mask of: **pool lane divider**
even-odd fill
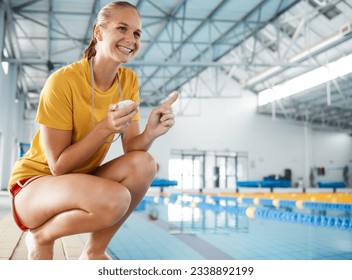
[[[242,206],[236,205],[228,206],[224,205],[222,211],[227,211],[236,215],[243,216],[253,219],[256,218],[269,220],[276,221],[293,223],[302,224],[312,226],[325,227],[349,231],[352,231],[352,220],[351,216],[344,217],[334,216],[322,214],[303,213],[291,211],[287,211],[287,208],[276,209],[273,207],[268,207],[268,203],[267,201],[263,204],[266,206]],[[217,207],[217,212],[221,209]],[[219,201],[223,198],[218,197]]]
[[[232,200],[240,204],[243,204],[259,206],[265,206],[279,208],[294,208],[302,210],[303,209],[327,211],[327,210],[340,211],[346,212],[352,215],[352,195],[346,194],[348,195],[340,194],[336,195],[328,194],[321,194],[303,195],[292,193],[294,194],[280,194],[274,195],[270,193],[270,197],[264,194],[256,194],[252,196],[246,195],[233,196],[227,195],[214,195],[192,194],[170,194],[169,196],[170,200],[174,200],[181,196],[186,198],[189,197],[196,197],[200,199],[210,197],[216,199],[220,198],[224,200]]]
[[[346,203],[337,203],[317,202],[297,200],[283,200],[266,198],[252,197],[218,196],[190,194],[185,195],[179,194],[172,194],[167,197],[146,196],[143,200],[147,203],[162,203],[166,204],[171,203],[176,204],[180,204],[185,207],[199,208],[203,210],[211,210],[217,212],[226,211],[235,215],[246,217],[253,219],[256,218],[277,221],[332,228],[341,230],[352,231],[352,204]],[[294,209],[300,210],[304,209],[324,211],[330,211],[334,210],[340,211],[344,211],[346,215],[344,217],[340,216],[334,216],[318,213],[304,213],[291,211]]]

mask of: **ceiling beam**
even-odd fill
[[[64,36],[68,38],[74,42],[75,42],[76,45],[77,41],[79,44],[82,44],[82,40],[78,40],[75,38],[71,36],[65,31],[61,31],[56,28],[51,27],[51,33],[56,32],[56,33]],[[17,13],[17,15],[18,15],[25,19],[33,22],[37,24],[46,28],[49,28],[49,25],[38,21],[33,18],[29,17],[22,13]]]
[[[228,0],[222,0],[207,16],[207,17],[202,20],[194,30],[194,31],[185,38],[177,48],[173,50],[173,52],[164,60],[170,60],[181,50],[185,43],[190,42],[190,41],[212,17],[218,13],[222,7],[227,1]],[[148,83],[151,78],[161,69],[159,68],[154,71],[144,83]],[[174,76],[169,79],[169,81],[174,78]],[[168,81],[165,81],[165,83],[168,83]]]
[[[264,5],[270,3],[266,0],[263,0],[250,10],[247,14],[242,17],[242,19],[235,23],[226,30],[228,31],[224,31],[222,36],[210,43],[208,47],[204,51],[199,53],[193,60],[194,61],[200,60],[203,55],[207,52],[226,41],[230,38],[235,37],[237,29],[242,24],[246,25],[246,21],[257,15],[256,13],[260,13],[260,11]],[[264,22],[257,21],[257,25],[255,29],[248,32],[244,35],[233,45],[228,47],[227,50],[223,51],[217,56],[212,59],[215,61],[220,60],[220,58],[227,54],[232,50],[238,46],[244,41],[255,34],[260,30],[294,5],[300,1],[298,0],[291,0],[286,6],[281,9],[282,1],[278,4],[276,14],[273,11],[273,16],[268,20]],[[224,2],[223,0],[211,13],[207,18],[208,21],[211,18],[220,10],[221,6]],[[182,71],[180,71],[164,82],[168,85],[175,77],[180,75]],[[189,80],[197,75],[205,69],[201,69],[195,72],[193,76],[188,79]],[[197,32],[194,32],[185,40],[187,41]],[[183,46],[181,45],[173,54],[174,54]],[[188,81],[186,79],[180,86],[181,86]],[[156,90],[160,91],[160,88]]]
[[[16,12],[17,12],[25,8],[34,4],[38,2],[41,2],[41,0],[32,0],[16,6],[14,6],[16,5],[12,6],[12,9]]]
[[[5,37],[5,11],[3,5],[4,5],[1,1],[0,4],[0,64],[2,61],[3,53]]]
[[[163,18],[163,23],[158,30],[151,40],[150,39],[151,42],[144,52],[140,52],[136,57],[142,60],[143,60],[148,52],[151,48],[152,46],[158,39],[167,26],[170,18],[174,18],[175,16],[179,11],[185,4],[188,1],[186,0],[179,0],[171,12]],[[142,3],[139,4],[142,5]]]
[[[227,62],[205,61],[175,61],[177,62],[169,61],[164,62],[160,61],[141,61],[133,60],[123,65],[130,67],[149,67],[147,66],[154,67],[197,67],[223,67],[230,66],[228,67],[237,66],[241,66],[243,67],[247,65],[245,62],[241,62],[237,63],[233,62]],[[47,63],[46,59],[34,58],[19,58],[21,59],[13,58],[4,58],[4,61],[17,64],[25,64],[42,65]],[[261,67],[269,67],[275,64],[263,63],[253,64],[254,66]],[[51,61],[57,65],[67,65],[67,61]]]
[[[15,27],[15,21],[13,16],[13,12],[9,0],[5,0],[3,1],[4,5],[5,14],[6,19],[5,26],[5,31],[6,29],[8,35],[8,39],[10,43],[10,50],[8,50],[9,54],[10,57],[21,58],[21,54],[19,45],[16,34]]]

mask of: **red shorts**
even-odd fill
[[[17,214],[14,204],[14,198],[22,189],[30,184],[30,183],[39,178],[42,177],[41,175],[33,177],[24,179],[18,181],[13,185],[12,185],[10,189],[10,193],[12,194],[12,209],[13,217],[16,223],[22,231],[26,231],[30,229],[28,228],[22,224]]]

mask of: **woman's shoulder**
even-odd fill
[[[53,89],[60,90],[60,92],[69,92],[66,90],[79,86],[77,85],[82,85],[84,80],[87,80],[87,67],[84,58],[82,60],[69,64],[58,69],[51,74],[46,81],[44,86],[42,90],[44,92]]]
[[[51,76],[56,77],[70,78],[71,79],[75,77],[77,78],[80,77],[85,77],[88,65],[88,63],[86,59],[82,59],[78,61],[77,61],[62,67],[55,71]]]

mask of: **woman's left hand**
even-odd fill
[[[153,109],[149,117],[148,122],[146,126],[146,132],[154,138],[156,138],[164,134],[174,125],[175,121],[175,116],[172,109],[172,105],[177,99],[179,95],[179,92],[175,92],[157,108]]]

